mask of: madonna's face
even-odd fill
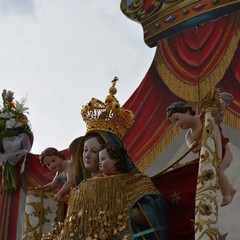
[[[90,172],[92,176],[98,174],[99,172],[99,167],[98,162],[99,164],[99,158],[98,153],[99,155],[100,144],[97,139],[96,137],[93,137],[88,139],[84,142],[83,153],[83,162],[86,169]]]

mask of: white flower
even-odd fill
[[[8,119],[12,117],[16,115],[11,112],[6,112],[4,113],[0,113],[0,118],[7,119]]]
[[[19,122],[12,118],[8,120],[7,120],[5,124],[6,124],[5,127],[6,129],[10,129],[19,127],[23,125],[23,123]]]
[[[24,107],[26,100],[27,99],[22,99],[21,102],[17,101],[15,101],[15,110],[17,114],[21,114],[25,112],[29,109],[28,107]]]

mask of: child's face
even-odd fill
[[[191,127],[192,120],[192,116],[188,113],[173,113],[169,119],[169,120],[177,126],[181,128],[182,129],[187,129]]]
[[[109,172],[107,171],[115,170],[116,168],[116,160],[111,158],[108,153],[106,149],[102,149],[99,153],[99,168],[101,172]]]
[[[56,155],[50,155],[52,156],[48,156],[44,157],[43,163],[47,166],[50,171],[55,172],[62,171],[63,169],[63,162],[64,160],[58,156]]]

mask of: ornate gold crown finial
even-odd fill
[[[109,89],[109,94],[106,98],[105,102],[110,103],[114,101],[117,101],[118,102],[115,96],[115,95],[117,92],[117,90],[115,86],[116,86],[116,82],[119,80],[118,77],[114,77],[114,79],[112,81],[112,85]]]
[[[112,85],[109,89],[109,95],[106,97],[105,102],[103,102],[95,98],[92,98],[89,103],[84,106],[81,111],[81,114],[86,124],[87,131],[100,130],[111,132],[120,137],[122,137],[126,131],[126,129],[131,127],[134,122],[134,116],[132,111],[122,108],[119,103],[115,96],[117,92],[116,86],[116,82],[119,80],[116,76],[112,81]]]

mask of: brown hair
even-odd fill
[[[109,142],[110,143],[106,143],[102,145],[101,146],[100,151],[104,149],[106,149],[107,153],[109,154],[110,158],[116,160],[116,169],[122,172],[126,172],[127,170],[127,165],[124,153],[125,153],[125,150],[122,148],[117,144],[116,144]]]
[[[81,140],[82,138],[82,136],[75,138],[70,144],[68,148],[68,151],[72,154],[76,154]]]
[[[61,152],[56,149],[57,148],[50,147],[48,148],[47,148],[43,151],[42,152],[39,157],[40,159],[40,163],[44,166],[45,166],[44,162],[44,158],[47,156],[57,156],[63,159],[64,161],[65,159],[65,155]]]
[[[192,109],[193,108],[186,103],[184,102],[175,102],[171,104],[166,110],[167,119],[171,117],[173,113],[185,113],[189,111],[190,115],[193,115],[193,117],[196,113],[196,111]]]
[[[88,134],[86,138],[84,138],[84,143],[89,139],[94,138],[95,137],[100,145],[105,144],[105,142],[103,138],[102,139],[101,135],[95,132],[91,132],[93,133]]]

